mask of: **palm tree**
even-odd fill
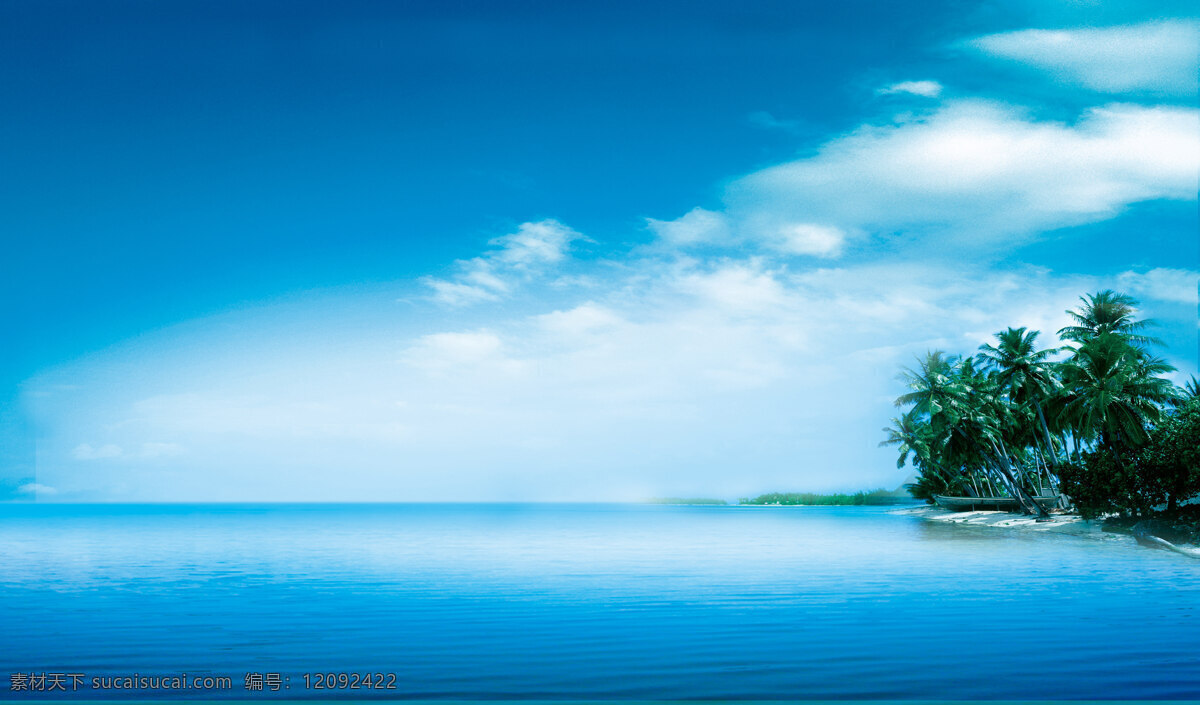
[[[1029,494],[1022,485],[1022,472],[1007,441],[1012,439],[1015,426],[1014,410],[985,385],[970,387],[969,394],[959,405],[957,417],[948,416],[946,421],[952,428],[951,441],[960,441],[957,445],[961,454],[969,454],[973,451],[975,457],[992,470],[1013,497],[1017,499],[1026,513],[1035,514],[1040,518],[1048,518],[1048,514]]]
[[[1146,428],[1161,419],[1161,407],[1176,397],[1176,392],[1167,380],[1157,376],[1175,368],[1157,358],[1151,358],[1130,342],[1126,335],[1110,331],[1101,333],[1083,343],[1072,358],[1062,364],[1063,394],[1061,411],[1063,418],[1075,428],[1080,438],[1086,441],[1093,441],[1119,456],[1120,448],[1139,445],[1147,439]]]
[[[929,447],[920,436],[921,422],[912,410],[897,418],[892,418],[890,422],[893,425],[882,430],[889,435],[886,440],[880,442],[879,446],[897,445],[900,454],[897,461],[897,468],[902,468],[908,461],[910,454],[914,456],[913,461],[918,468],[928,464],[929,458]]]
[[[985,344],[980,347],[979,360],[994,370],[996,382],[1007,394],[1010,401],[1017,406],[1033,405],[1042,431],[1047,453],[1051,463],[1055,462],[1054,445],[1046,419],[1043,404],[1045,400],[1060,390],[1061,386],[1055,374],[1055,365],[1047,358],[1059,351],[1055,349],[1038,350],[1035,345],[1040,331],[1027,331],[1025,327],[1009,328],[995,335],[998,345]]]
[[[894,404],[898,407],[912,405],[912,411],[919,415],[936,415],[952,404],[958,393],[953,387],[954,368],[957,358],[948,356],[942,351],[929,351],[923,359],[919,359],[917,369],[905,368],[899,377],[911,391],[899,397]]]
[[[1141,334],[1147,328],[1158,324],[1152,320],[1138,320],[1136,317],[1138,301],[1129,296],[1108,289],[1079,298],[1083,303],[1079,311],[1066,311],[1076,324],[1059,329],[1058,334],[1062,339],[1081,343],[1105,333],[1111,333],[1121,335],[1132,344],[1139,346],[1154,344],[1162,345],[1161,340]]]
[[[1057,400],[1057,416],[1069,425],[1077,443],[1098,442],[1111,452],[1118,453],[1117,444],[1139,444],[1146,439],[1146,427],[1159,419],[1159,405],[1174,397],[1169,383],[1156,377],[1175,368],[1145,351],[1148,345],[1163,345],[1162,341],[1142,333],[1147,328],[1158,324],[1152,320],[1136,319],[1138,300],[1124,294],[1106,290],[1080,298],[1083,303],[1079,311],[1066,311],[1077,324],[1059,330],[1060,337],[1080,344],[1071,348],[1073,355],[1062,367],[1062,381],[1065,389]]]
[[[1046,516],[1045,512],[1021,486],[1015,466],[1005,449],[1003,434],[1006,410],[998,403],[986,377],[976,370],[973,360],[953,358],[940,351],[932,351],[918,361],[917,369],[907,368],[900,376],[910,391],[896,399],[896,406],[912,406],[910,413],[929,420],[932,445],[941,458],[943,467],[977,467],[989,469],[1020,503],[1026,512]]]
[[[916,482],[905,485],[914,498],[932,501],[935,494],[947,494],[955,480],[952,473],[945,471],[935,457],[931,441],[930,425],[912,409],[899,417],[891,419],[891,426],[883,429],[888,436],[884,441],[880,442],[880,446],[898,445],[897,469],[904,467],[911,454],[913,466],[918,470]]]
[[[1176,409],[1181,409],[1192,401],[1200,397],[1200,380],[1193,375],[1183,386],[1177,388],[1176,396],[1170,403]]]
[[[1200,397],[1200,379],[1198,379],[1193,375],[1183,388],[1184,393],[1188,397]]]
[[[1177,404],[1186,396],[1200,397],[1200,380],[1193,378],[1182,390],[1162,377],[1175,368],[1150,352],[1149,347],[1160,342],[1144,333],[1155,322],[1137,319],[1136,299],[1107,289],[1081,298],[1079,311],[1068,311],[1073,323],[1058,332],[1071,345],[1058,349],[1037,349],[1038,331],[1011,327],[995,335],[995,342],[982,345],[975,357],[958,358],[933,350],[900,375],[908,389],[895,402],[908,410],[883,431],[889,435],[881,445],[899,446],[898,468],[911,458],[919,476],[909,487],[916,497],[932,498],[934,494],[1010,494],[1027,513],[1048,516],[1026,488],[1036,493],[1057,485],[1060,473],[1107,465],[1122,474],[1139,468],[1124,463],[1150,439],[1149,430],[1165,422],[1164,405]],[[1069,350],[1071,358],[1055,363],[1053,355]],[[1059,465],[1060,448],[1075,465]]]

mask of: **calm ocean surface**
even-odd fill
[[[230,675],[234,690],[149,695],[200,698],[243,697],[246,673],[280,673],[289,686],[279,697],[324,697],[643,699],[1200,699],[1200,561],[1111,539],[1103,540],[934,523],[876,508],[765,508],[602,505],[188,505],[124,506],[0,505],[0,685],[8,698],[10,673],[73,672],[96,675]],[[395,691],[304,689],[304,673],[396,673]],[[78,698],[129,697],[132,693],[88,690],[64,694]]]

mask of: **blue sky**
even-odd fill
[[[1109,286],[1134,293],[1157,320],[1181,379],[1197,371],[1197,19],[1189,3],[415,3],[0,3],[0,84],[8,97],[0,149],[0,230],[5,236],[3,322],[12,342],[0,362],[0,497],[65,501],[631,499],[647,496],[896,487],[907,475],[877,443],[892,411],[896,369],[930,347],[968,353],[1004,325],[1038,327],[1049,342],[1080,294]]]

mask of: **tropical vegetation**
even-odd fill
[[[898,468],[911,461],[918,474],[908,488],[914,497],[932,502],[935,495],[1013,497],[1027,514],[1047,515],[1038,498],[1062,496],[1087,518],[1108,515],[1143,517],[1160,512],[1175,512],[1200,493],[1200,383],[1194,379],[1180,389],[1165,376],[1175,369],[1152,351],[1163,344],[1149,334],[1156,323],[1138,318],[1137,300],[1110,290],[1084,296],[1077,310],[1067,311],[1072,323],[1056,332],[1063,346],[1041,348],[1039,331],[1009,327],[972,355],[958,356],[932,350],[900,374],[906,390],[895,402],[903,412],[892,420],[882,444],[898,448]]]

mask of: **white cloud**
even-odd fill
[[[425,277],[420,280],[434,290],[433,299],[444,304],[454,306],[464,306],[485,301],[496,301],[500,298],[496,293],[484,287],[439,279],[431,277]]]
[[[420,338],[415,348],[430,358],[452,362],[477,362],[492,357],[501,350],[502,343],[499,337],[493,333],[484,331],[475,332],[452,332],[427,335]]]
[[[528,222],[520,225],[517,232],[498,238],[491,243],[501,247],[489,255],[499,262],[507,263],[519,267],[527,267],[543,264],[554,264],[565,258],[570,243],[583,237],[578,233],[555,220],[545,220],[537,222]]]
[[[573,337],[601,333],[623,323],[623,319],[610,309],[592,302],[587,302],[568,310],[556,311],[538,316],[536,319],[544,330],[552,334]]]
[[[835,257],[841,254],[842,247],[847,235],[838,228],[809,223],[787,224],[780,229],[780,241],[774,246],[781,251],[792,254],[822,257]]]
[[[1062,81],[1081,84],[1094,90],[1111,93],[1146,92],[1195,97],[1197,89],[1197,58],[1200,53],[1200,27],[1191,20],[1166,20],[1141,24],[1100,28],[1050,29],[1031,29],[983,36],[970,43],[975,48],[989,55],[1023,62],[1047,71]]]
[[[42,494],[49,495],[53,495],[59,493],[56,488],[42,484],[36,483],[28,483],[17,488],[17,492],[24,494],[31,494],[38,495]]]
[[[766,312],[771,315],[778,315],[787,307],[788,299],[783,286],[773,272],[764,270],[759,262],[752,261],[743,263],[727,262],[710,271],[690,271],[677,275],[674,284],[681,291],[694,295],[707,306],[715,306],[718,310],[741,312]]]
[[[648,226],[658,238],[672,245],[683,246],[706,244],[727,244],[731,238],[731,232],[728,220],[723,214],[700,208],[695,208],[676,220],[668,221],[647,219]]]
[[[91,460],[117,458],[123,456],[124,452],[120,446],[113,444],[108,444],[95,448],[89,444],[84,443],[76,446],[72,452],[72,456],[78,460]]]
[[[502,340],[496,333],[485,330],[436,333],[422,336],[402,352],[399,362],[425,372],[439,375],[452,374],[463,374],[468,371],[490,375],[519,376],[525,371],[524,364],[508,355]]]
[[[881,126],[866,126],[824,145],[814,156],[758,171],[732,183],[727,191],[728,214],[737,225],[738,236],[770,245],[779,242],[779,233],[797,223],[814,224],[829,231],[802,229],[791,250],[826,256],[836,254],[838,239],[834,232],[934,234],[956,238],[963,245],[1011,244],[1014,237],[1027,237],[1039,231],[1111,218],[1129,204],[1156,199],[1194,200],[1200,151],[1198,110],[1116,104],[1089,110],[1073,124],[1033,120],[1016,108],[996,103],[960,100],[947,103],[929,116]]]
[[[826,258],[839,257],[847,234],[839,228],[815,223],[787,223],[779,226],[774,233],[760,232],[753,238],[747,238],[744,232],[735,236],[731,219],[724,214],[697,208],[675,220],[665,221],[647,218],[648,226],[657,237],[659,244],[681,249],[698,246],[710,246],[720,248],[743,248],[748,242],[775,252],[790,255],[805,255]]]
[[[482,289],[498,293],[507,293],[510,289],[509,283],[495,273],[491,263],[481,258],[475,258],[464,263],[462,279],[469,284]]]
[[[1118,283],[1121,288],[1136,296],[1164,301],[1196,305],[1197,301],[1197,288],[1200,281],[1200,272],[1179,269],[1163,268],[1156,268],[1143,273],[1128,271],[1118,275]]]
[[[87,461],[105,459],[153,459],[179,456],[186,452],[186,448],[178,444],[153,441],[147,441],[140,444],[138,453],[127,453],[122,446],[109,443],[96,448],[87,443],[76,445],[71,454],[74,459]]]
[[[582,235],[555,220],[522,223],[515,232],[494,239],[489,243],[497,247],[478,257],[456,262],[457,274],[450,279],[424,277],[420,281],[433,290],[432,299],[440,303],[452,306],[465,306],[488,301],[497,301],[509,295],[520,284],[542,275],[547,269],[563,261],[572,242],[583,239]]]
[[[876,93],[880,95],[908,94],[931,98],[936,98],[942,93],[943,87],[939,82],[931,80],[919,80],[917,81],[907,81],[895,83],[877,90]]]

